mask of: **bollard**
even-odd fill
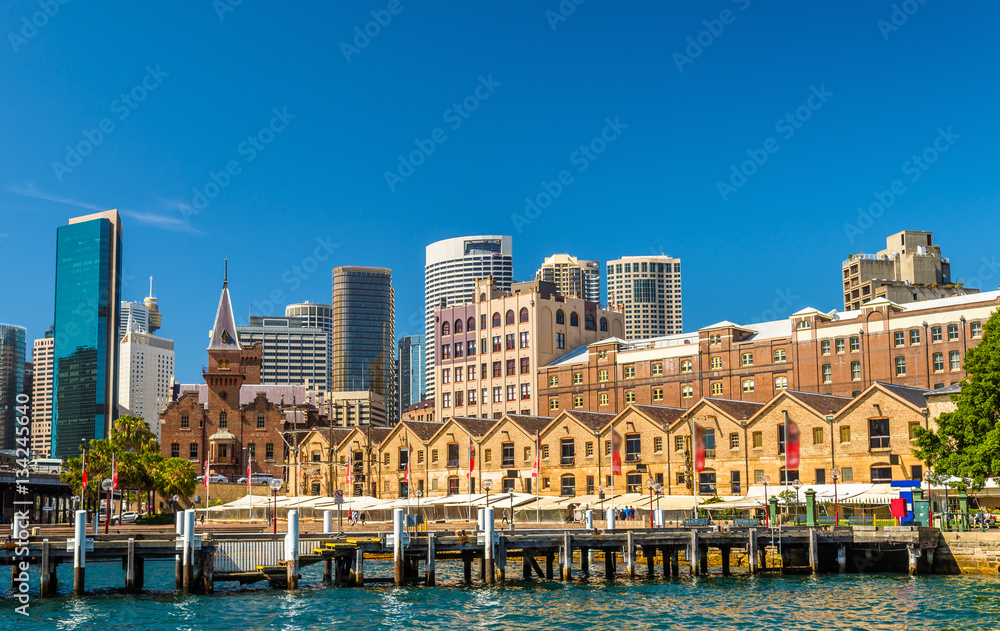
[[[819,573],[819,550],[818,535],[816,529],[809,529],[809,547],[808,547],[809,563],[812,573],[815,574]]]
[[[51,564],[50,559],[50,547],[48,538],[42,541],[41,560],[39,567],[40,575],[40,596],[44,597],[51,594],[50,577]]]
[[[838,570],[839,573],[846,573],[847,567],[846,546],[841,545],[838,548],[837,554]]]
[[[572,542],[570,534],[567,530],[564,534],[562,551],[560,555],[561,559],[561,581],[570,581],[571,579],[573,553]]]
[[[748,559],[749,571],[752,576],[758,573],[758,551],[757,532],[756,528],[750,528],[748,535]]]
[[[333,534],[333,510],[324,510],[323,533],[326,534]]]
[[[356,549],[355,572],[355,582],[356,586],[363,586],[364,582],[364,550],[360,547]]]
[[[691,576],[697,576],[698,572],[699,557],[698,530],[692,529],[690,538],[688,558]]]
[[[628,530],[627,535],[627,541],[624,555],[626,563],[627,574],[630,579],[635,578],[635,553],[636,549],[634,543],[634,535],[632,530]]]
[[[184,510],[184,529],[182,555],[183,561],[183,589],[185,593],[192,593],[194,589],[193,572],[194,568],[193,549],[195,514],[193,509]]]
[[[182,589],[183,585],[183,561],[182,554],[177,554],[175,557],[175,589]],[[178,539],[182,539],[184,532],[184,512],[180,511],[175,514],[175,531]]]
[[[614,509],[606,509],[607,530],[614,530],[615,526],[616,518]]]
[[[493,549],[494,509],[491,507],[483,509],[485,532],[484,552],[485,566],[485,571],[488,583],[491,584],[495,583],[495,567]]]
[[[285,554],[287,585],[288,590],[293,590],[297,589],[299,573],[299,567],[298,563],[299,553],[299,515],[298,511],[293,509],[288,511],[287,520],[288,528],[285,539]]]
[[[589,509],[585,513],[585,524],[586,530],[593,530],[593,510]]]
[[[135,542],[135,538],[129,538],[127,546],[126,575],[126,579],[125,589],[126,593],[134,593],[137,591],[136,586],[136,569]]]
[[[394,584],[397,586],[402,586],[404,582],[404,551],[403,546],[404,524],[404,512],[402,508],[396,508],[393,512],[394,552]]]
[[[480,507],[477,511],[477,527],[479,531],[485,530],[485,509]]]
[[[426,575],[425,582],[426,586],[431,587],[435,586],[435,534],[431,531],[428,535],[427,561],[425,565]]]
[[[73,591],[74,595],[83,595],[85,590],[85,567],[87,526],[86,521],[87,512],[84,510],[80,510],[75,513],[74,544],[74,586]]]
[[[92,518],[92,522],[93,534],[95,535],[99,534],[99,511],[95,511]]]

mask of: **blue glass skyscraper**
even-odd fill
[[[57,230],[57,248],[54,323],[52,458],[78,457],[81,441],[106,437],[117,411],[117,367],[122,239],[122,227],[117,211],[112,210],[72,219]]]
[[[16,447],[16,423],[18,400],[18,395],[31,394],[24,391],[26,328],[0,323],[0,449],[11,450]]]

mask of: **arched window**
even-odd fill
[[[561,309],[556,311],[556,324],[565,324],[565,318],[564,313]]]
[[[473,317],[469,317],[467,321],[467,331],[471,332],[475,330],[475,318]]]
[[[454,328],[456,334],[462,333],[463,331],[463,320],[459,319],[455,321]]]
[[[572,312],[570,316],[570,326],[577,327],[579,326],[579,320],[578,315],[576,312]]]
[[[602,317],[600,320],[600,331],[605,332],[609,331],[608,330],[608,322],[606,318]]]
[[[560,495],[566,497],[571,497],[576,495],[575,475],[563,475],[561,478]]]
[[[444,337],[451,334],[451,326],[450,322],[447,321],[442,324],[441,329],[441,333]]]
[[[585,319],[585,330],[591,331],[595,330],[595,320],[593,314],[586,314]]]
[[[501,325],[501,317],[498,311],[493,314],[492,321],[492,325],[493,327],[497,327]]]
[[[228,418],[226,412],[220,412],[219,415],[218,427],[221,429],[226,429],[228,426]]]
[[[505,320],[506,325],[511,325],[515,323],[515,315],[513,310],[507,310]]]
[[[527,323],[529,320],[529,313],[527,307],[522,307],[519,314],[519,323]]]

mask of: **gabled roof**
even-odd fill
[[[553,417],[521,415],[505,415],[505,417],[523,429],[528,434],[534,434],[541,431],[555,420]]]
[[[440,433],[448,423],[453,422],[458,425],[470,435],[474,437],[480,437],[487,433],[498,421],[493,419],[485,419],[473,417],[451,417],[448,421],[444,422],[434,435]]]
[[[794,390],[783,390],[782,393],[797,400],[821,415],[838,412],[850,403],[852,398],[848,397],[824,394],[813,393]]]
[[[924,396],[927,397],[938,395],[948,395],[959,394],[962,389],[962,383],[961,382],[926,392]]]
[[[424,421],[402,420],[397,426],[403,426],[411,433],[422,441],[428,441],[444,424],[443,422],[429,421]]]
[[[605,345],[613,343],[616,344],[628,344],[627,340],[615,337],[608,337],[589,344],[590,347]]]
[[[616,414],[573,410],[566,410],[562,413],[576,420],[581,424],[589,428],[594,431],[600,431],[610,423],[615,418]]]
[[[727,320],[722,321],[706,327],[702,327],[699,331],[705,331],[710,330],[731,328],[749,331],[751,331],[754,329],[749,328],[739,325]]]
[[[688,409],[663,406],[646,405],[630,404],[625,411],[631,407],[654,422],[660,423],[665,429],[687,411]]]
[[[926,394],[933,394],[935,391],[927,389],[880,382],[876,381],[875,384],[918,408],[923,408],[927,407]]]
[[[223,287],[211,335],[211,339],[208,350],[241,350],[242,348],[238,341],[236,333],[236,327],[226,279]]]
[[[337,447],[340,448],[351,438],[354,433],[359,433],[366,441],[370,434],[372,445],[382,443],[392,430],[392,428],[376,427],[358,426],[350,429],[347,435],[338,443]]]
[[[321,426],[317,426],[310,431],[302,441],[304,443],[308,442],[309,436],[313,434],[325,441],[329,440],[332,447],[337,448],[350,434],[353,428],[326,428]]]
[[[739,401],[727,399],[710,397],[702,397],[690,408],[686,410],[673,424],[675,425],[679,422],[685,422],[690,417],[693,412],[703,406],[710,406],[725,415],[738,422],[753,417],[757,412],[763,408],[766,404],[746,401]]]

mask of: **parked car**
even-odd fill
[[[111,525],[118,525],[131,523],[135,523],[140,515],[135,511],[125,511],[120,515],[116,515],[111,518]]]
[[[273,474],[265,473],[254,473],[250,475],[252,485],[269,485],[272,480],[276,479]],[[237,484],[246,484],[247,480],[246,475],[237,480]],[[278,481],[281,482],[280,478]]]
[[[209,474],[209,483],[228,483],[229,481],[228,477],[224,475],[216,473],[217,474]],[[204,483],[204,475],[197,477],[199,483]]]

